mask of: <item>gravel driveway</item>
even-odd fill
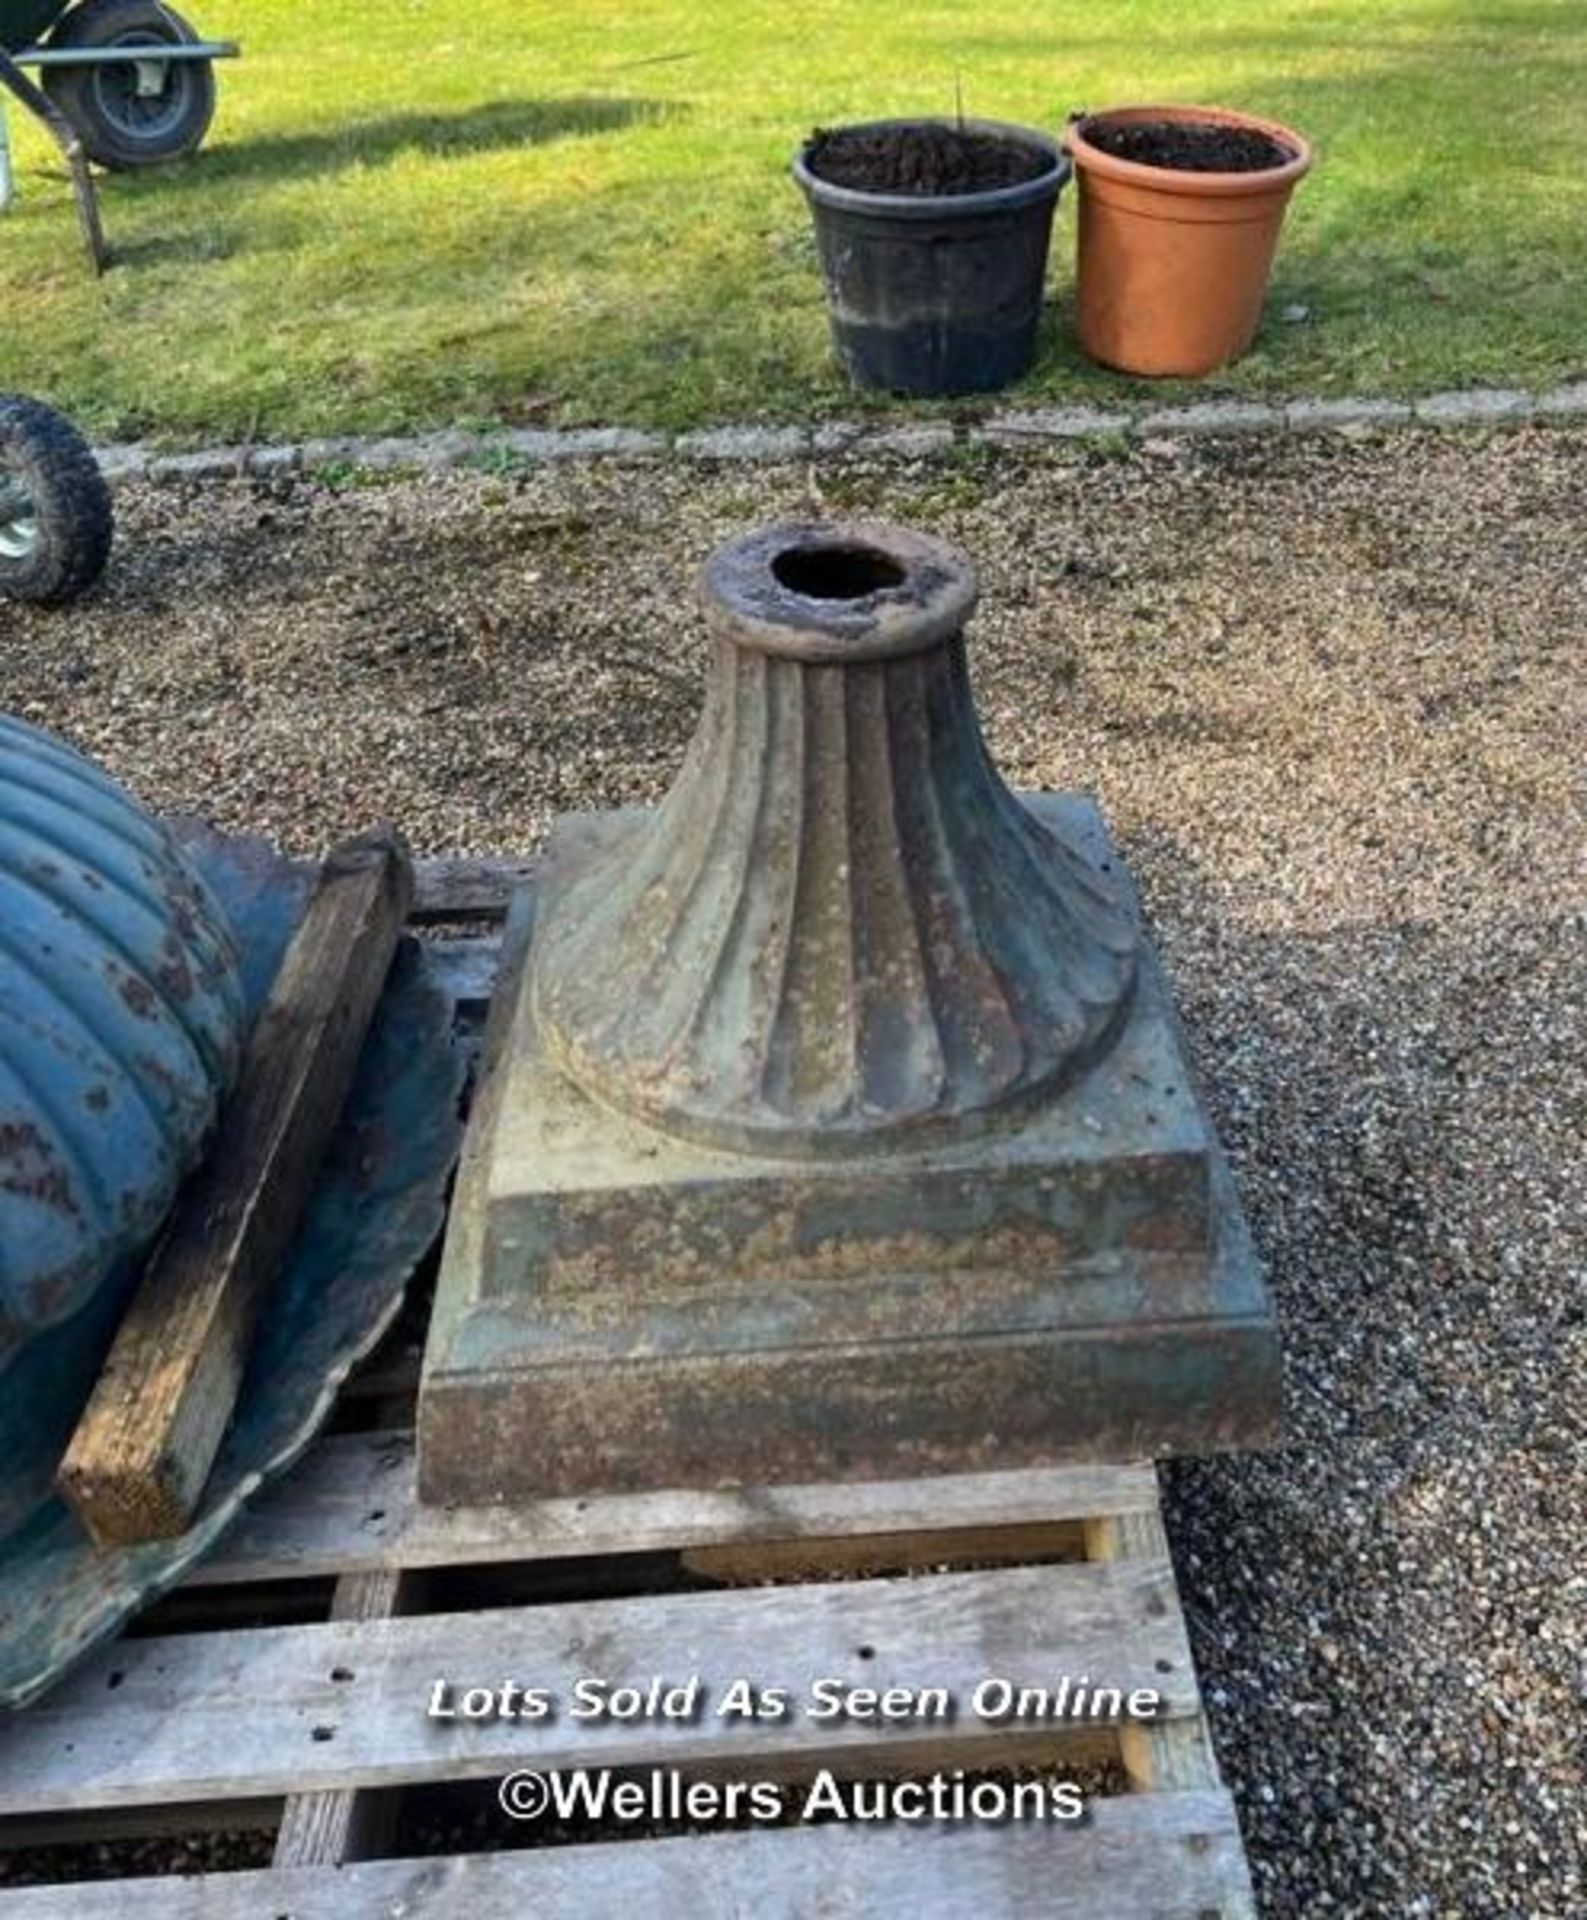
[[[1582,1754],[1587,1537],[1584,1345],[1587,1087],[1583,760],[1587,724],[1587,432],[1537,430],[1483,437],[1306,438],[777,469],[593,468],[443,477],[338,492],[304,482],[123,493],[121,547],[104,597],[66,616],[0,611],[0,705],[64,731],[165,809],[199,810],[309,849],[388,812],[422,851],[526,848],[558,808],[651,799],[665,788],[698,706],[699,628],[686,596],[693,565],[730,530],[813,502],[910,521],[960,540],[984,568],[973,658],[993,750],[1017,784],[1097,788],[1139,875],[1281,1307],[1289,1356],[1289,1444],[1274,1454],[1174,1469],[1170,1526],[1222,1762],[1238,1796],[1264,1909],[1275,1915],[1382,1914],[1544,1920],[1587,1912]]]

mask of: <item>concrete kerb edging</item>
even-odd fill
[[[302,472],[415,472],[581,460],[643,461],[671,458],[709,462],[778,462],[851,454],[925,458],[957,446],[1030,447],[1099,439],[1164,440],[1237,434],[1330,431],[1360,433],[1399,427],[1473,428],[1514,426],[1530,421],[1587,418],[1587,378],[1538,393],[1511,387],[1442,392],[1409,402],[1385,398],[1302,398],[1283,403],[1219,400],[1166,408],[1108,409],[1081,405],[995,413],[963,426],[940,421],[872,428],[856,422],[827,422],[808,427],[733,425],[673,435],[616,427],[435,432],[411,437],[339,437],[282,445],[232,445],[171,454],[132,445],[106,446],[97,455],[109,480],[197,481]]]

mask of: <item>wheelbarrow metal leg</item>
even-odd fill
[[[0,95],[0,212],[5,211],[15,200],[15,191],[9,125],[4,98]]]
[[[109,263],[96,189],[85,154],[76,133],[45,94],[16,65],[9,55],[0,51],[0,84],[41,121],[59,146],[71,175],[81,231],[94,273],[102,274]]]

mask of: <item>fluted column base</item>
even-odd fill
[[[567,1072],[539,1017],[534,950],[572,889],[652,826],[654,816],[612,814],[559,821],[539,900],[523,902],[504,963],[499,1022],[453,1210],[419,1404],[420,1488],[427,1501],[481,1503],[608,1490],[883,1477],[1253,1446],[1275,1437],[1280,1356],[1272,1313],[1213,1134],[1199,1103],[1159,972],[1143,946],[1134,993],[1105,1054],[1061,1096],[1007,1116],[997,1130],[819,1160],[702,1145],[605,1104]],[[1037,825],[1091,863],[1123,875],[1094,806],[1075,798],[1026,796]]]
[[[570,1077],[610,1105],[680,1136],[739,1150],[808,1158],[911,1148],[1001,1126],[1036,1102],[1055,1099],[1104,1057],[1127,1011],[1137,972],[1138,927],[1107,872],[1017,802],[991,762],[975,715],[964,629],[976,594],[972,564],[947,544],[890,526],[786,523],[728,542],[706,566],[700,596],[712,643],[704,713],[679,775],[661,806],[597,853],[547,903],[533,971],[545,1039]]]

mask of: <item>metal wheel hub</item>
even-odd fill
[[[180,121],[186,105],[187,79],[181,63],[156,58],[157,51],[167,49],[173,42],[155,31],[135,30],[117,37],[116,47],[151,49],[151,58],[133,63],[111,63],[94,69],[93,86],[98,105],[106,117],[126,134],[145,141],[167,133]]]
[[[19,476],[0,467],[0,560],[25,561],[36,551],[42,538],[37,505],[31,492]]]

